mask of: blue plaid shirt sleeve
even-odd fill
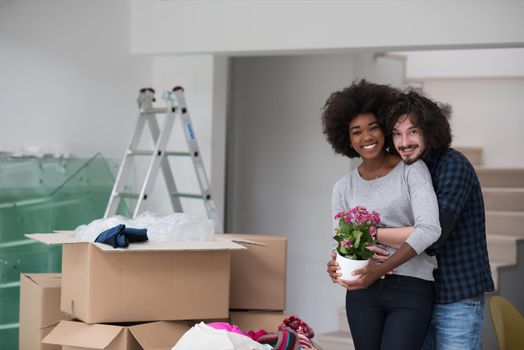
[[[449,235],[455,229],[455,224],[459,219],[464,207],[467,203],[471,191],[473,190],[476,180],[472,174],[474,174],[474,170],[470,168],[469,162],[465,162],[459,157],[450,157],[446,162],[440,162],[438,171],[433,170],[433,183],[438,200],[441,230],[441,235],[436,242],[426,249],[426,253],[431,256],[435,256],[445,243]]]
[[[473,173],[469,167],[469,163],[459,161],[457,158],[451,158],[441,166],[443,166],[440,172],[440,176],[433,179],[438,201],[440,212],[450,215],[453,220],[453,223],[457,221],[465,205],[476,179],[471,178]]]

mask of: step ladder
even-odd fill
[[[171,91],[164,92],[162,97],[166,103],[166,108],[156,108],[152,106],[155,101],[155,91],[151,88],[144,88],[140,90],[138,99],[139,113],[137,123],[119,169],[104,217],[107,218],[116,214],[121,198],[129,198],[137,200],[133,215],[135,217],[146,209],[154,183],[160,167],[163,173],[174,212],[184,212],[179,198],[194,198],[203,200],[209,218],[214,221],[217,232],[221,232],[222,227],[212,195],[210,186],[198,146],[195,134],[187,108],[183,88],[178,86]],[[168,158],[169,156],[182,157],[191,157],[200,190],[197,194],[178,192]],[[124,191],[134,156],[150,156],[151,158],[140,193],[129,193]],[[181,119],[188,148],[188,152],[166,152],[166,146],[169,140],[175,120],[177,116]],[[146,121],[150,129],[154,146],[154,150],[143,150],[137,149]],[[165,122],[161,131],[156,116],[160,114],[165,114]]]

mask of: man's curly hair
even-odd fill
[[[353,119],[362,114],[373,114],[377,119],[379,125],[386,136],[385,119],[385,114],[388,108],[395,103],[400,91],[387,85],[374,84],[363,80],[353,82],[352,85],[340,91],[332,93],[328,98],[322,110],[322,122],[323,132],[331,145],[335,152],[345,155],[351,158],[359,157],[359,154],[350,146],[349,131],[349,124]],[[386,137],[386,145],[392,150],[390,137]]]
[[[423,155],[423,159],[436,152],[440,152],[450,147],[453,138],[449,121],[451,113],[451,108],[449,105],[433,101],[426,97],[414,91],[410,91],[405,93],[400,94],[397,101],[388,111],[386,117],[386,129],[391,131],[396,123],[404,118],[409,117],[412,124],[416,126],[421,130],[426,148]],[[393,146],[392,151],[397,153]]]

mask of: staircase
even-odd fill
[[[481,149],[470,147],[455,147],[465,155],[475,167],[482,187],[486,212],[486,227],[488,251],[495,288],[498,289],[499,273],[503,273],[505,268],[517,265],[518,242],[524,241],[524,169],[510,168],[489,168],[481,165]],[[354,348],[346,318],[345,306],[338,309],[338,330],[318,335],[316,339],[324,350],[353,350]],[[488,317],[484,322],[490,322]]]
[[[482,187],[485,203],[486,213],[486,226],[488,249],[493,277],[496,289],[498,289],[499,275],[504,267],[513,266],[517,264],[517,246],[519,241],[524,241],[524,169],[496,168],[489,168],[481,166],[476,166],[476,170]]]

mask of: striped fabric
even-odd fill
[[[268,344],[272,346],[274,350],[301,350],[299,339],[296,333],[290,330],[286,330],[273,333],[267,333],[254,340],[262,344]]]
[[[311,340],[314,336],[314,332],[312,328],[305,322],[296,316],[290,316],[283,320],[282,324],[279,326],[279,330],[286,330],[295,332],[299,338],[300,346],[305,349],[313,348]]]

